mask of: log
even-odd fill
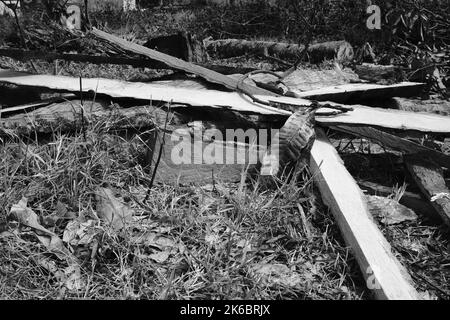
[[[303,51],[305,47],[302,45],[286,43],[266,41],[253,41],[237,39],[224,39],[222,40],[209,40],[205,41],[206,48],[211,54],[215,54],[222,58],[226,58],[250,54],[262,56],[269,55],[278,57],[282,59],[297,60]],[[350,61],[354,58],[354,54],[352,46],[347,41],[332,41],[315,44],[309,46],[308,53],[312,62],[320,62],[327,59],[336,59],[341,62]]]
[[[446,155],[443,153],[416,143],[406,139],[398,137],[392,134],[388,133],[369,127],[362,127],[334,126],[333,129],[357,136],[366,138],[386,147],[396,150],[399,150],[407,154],[412,154],[424,157],[432,158],[434,161],[442,166],[450,169],[450,156]]]
[[[254,157],[255,146],[246,144],[237,144],[233,142],[221,140],[213,141],[208,141],[202,140],[200,134],[185,126],[180,126],[175,130],[166,134],[164,140],[161,132],[150,138],[154,140],[147,143],[151,148],[148,154],[146,172],[153,172],[159,153],[160,148],[162,147],[161,159],[156,172],[156,180],[164,184],[173,185],[202,185],[233,182],[234,183],[241,181],[242,177],[255,172],[259,159]],[[259,146],[261,152],[265,151],[264,146]],[[211,150],[217,151],[217,153],[211,152]],[[184,158],[182,163],[180,158]]]
[[[359,265],[368,287],[377,299],[388,300],[413,300],[418,299],[418,294],[412,285],[412,281],[406,270],[395,257],[389,244],[372,219],[362,193],[355,181],[345,167],[341,158],[326,137],[324,132],[320,128],[317,132],[317,137],[311,151],[311,168],[314,179],[320,191],[323,201],[331,210],[346,243],[351,249]]]
[[[441,99],[424,100],[416,99],[407,99],[399,97],[394,97],[392,100],[392,107],[400,110],[414,112],[419,112],[432,113],[441,115],[446,116],[450,116],[450,101]]]
[[[444,222],[448,226],[450,226],[450,191],[446,184],[443,174],[442,168],[432,161],[414,156],[410,156],[405,159],[406,165],[414,180],[428,201],[429,200]]]
[[[95,36],[119,46],[123,49],[129,51],[142,55],[167,65],[172,68],[194,74],[214,83],[222,85],[229,89],[236,90],[238,86],[238,81],[216,72],[171,56],[145,47],[125,40],[97,29],[93,28],[92,32]],[[241,89],[251,94],[275,95],[269,91],[242,83]]]

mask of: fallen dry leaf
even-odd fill
[[[375,216],[381,218],[381,223],[388,225],[392,225],[401,223],[407,221],[415,221],[418,217],[415,212],[410,209],[391,199],[386,198],[377,196],[366,196],[367,202],[369,209],[370,213]]]
[[[98,188],[96,192],[97,207],[97,211],[99,218],[107,222],[110,226],[116,230],[119,230],[123,228],[126,221],[128,221],[132,218],[134,211],[130,208],[124,204],[119,201],[113,194],[111,190],[107,188]]]
[[[159,263],[162,263],[166,261],[169,257],[170,253],[165,251],[163,251],[156,253],[148,255],[150,256],[148,257],[155,261]]]
[[[22,198],[18,203],[13,205],[9,213],[14,216],[17,221],[22,224],[49,235],[54,235],[54,233],[45,228],[39,223],[38,218],[35,212],[31,209],[27,207],[27,203],[28,199],[26,197],[22,197]]]
[[[13,205],[9,213],[14,216],[20,223],[25,225],[41,233],[42,234],[36,234],[37,237],[44,246],[51,252],[55,254],[58,258],[62,260],[67,258],[72,255],[64,245],[61,239],[55,234],[42,226],[38,221],[38,217],[35,212],[31,209],[27,207],[27,198],[23,197],[17,204]]]
[[[81,276],[81,271],[80,266],[76,263],[74,263],[70,265],[64,270],[65,277],[66,275],[65,285],[69,290],[76,291],[82,290],[85,284]]]

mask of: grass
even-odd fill
[[[152,188],[148,202],[143,204],[150,178],[141,165],[141,159],[146,145],[136,136],[128,142],[120,133],[106,132],[105,121],[87,127],[85,140],[83,134],[54,134],[45,141],[22,140],[17,137],[3,138],[0,148],[0,222],[4,228],[0,236],[0,298],[5,299],[205,299],[359,299],[363,293],[359,288],[360,275],[331,218],[316,197],[308,172],[298,172],[296,180],[281,181],[278,188],[264,189],[255,181],[245,184],[218,184],[214,187],[174,186],[159,184]],[[90,242],[81,244],[63,243],[80,263],[82,287],[77,290],[69,290],[56,276],[70,267],[65,260],[60,260],[39,241],[32,230],[11,220],[9,209],[24,196],[28,197],[28,206],[35,211],[43,225],[62,239],[70,221],[89,222],[88,233],[93,236]],[[135,210],[134,218],[120,233],[113,230],[103,221],[98,219],[94,190],[101,185],[110,187],[119,199]],[[64,212],[70,212],[70,219],[64,219]]]

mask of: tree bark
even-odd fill
[[[252,41],[237,39],[226,39],[220,40],[205,41],[205,46],[210,53],[216,54],[220,57],[224,58],[248,54],[265,55],[277,56],[281,59],[296,60],[300,55],[304,49],[304,45],[265,41]],[[353,59],[354,53],[352,46],[347,41],[332,41],[329,42],[314,44],[309,47],[308,53],[312,62],[320,62],[326,59],[332,59],[336,58],[339,61],[348,61]]]

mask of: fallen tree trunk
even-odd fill
[[[414,112],[421,112],[432,113],[441,115],[446,116],[450,116],[450,101],[446,100],[439,99],[427,100],[411,99],[407,99],[399,97],[394,97],[392,100],[393,105],[392,107],[400,110]]]
[[[262,56],[267,55],[277,56],[282,59],[297,60],[305,48],[303,45],[276,42],[264,41],[253,41],[237,39],[226,39],[222,40],[213,40],[205,41],[206,49],[211,53],[216,54],[220,57],[225,58],[233,57],[248,54],[253,54]],[[331,41],[329,42],[321,43],[310,45],[308,49],[308,53],[312,62],[320,62],[326,59],[336,59],[341,62],[353,60],[354,52],[352,47],[347,41]]]
[[[100,78],[84,78],[81,82],[83,87],[80,88],[80,79],[64,76],[40,75],[35,75],[19,72],[4,70],[0,70],[0,82],[10,83],[20,86],[28,86],[68,92],[79,93],[80,89],[85,92],[94,92],[98,94],[104,94],[116,98],[131,98],[149,101],[162,101],[183,104],[200,107],[230,108],[237,111],[252,112],[263,114],[281,115],[280,114],[290,115],[290,112],[264,105],[254,103],[251,99],[235,92],[230,92],[214,90],[179,88],[175,86],[170,86],[158,84],[137,82],[128,82],[124,81]],[[290,102],[295,104],[296,99],[292,99]],[[269,97],[276,101],[278,97]]]
[[[312,173],[321,193],[324,203],[330,208],[346,242],[351,249],[359,265],[368,287],[374,294],[377,299],[388,300],[413,300],[418,299],[418,294],[412,285],[412,281],[406,270],[395,257],[389,244],[375,224],[371,217],[365,200],[361,191],[353,178],[347,170],[337,152],[329,142],[322,130],[317,130],[317,137],[311,152],[311,167]]]

